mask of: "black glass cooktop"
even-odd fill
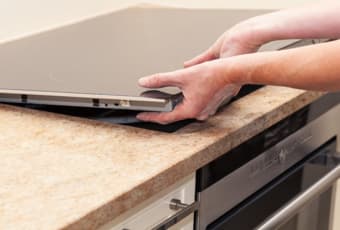
[[[138,112],[139,111],[123,110],[101,109],[93,108],[78,107],[62,106],[42,105],[38,105],[28,104],[24,105],[20,104],[19,106],[40,110],[57,113],[74,116],[97,120],[112,123],[117,123],[130,126],[159,131],[171,133],[195,121],[193,120],[187,120],[181,121],[166,125],[154,124],[156,123],[142,122],[138,121],[135,117]],[[258,85],[245,85],[240,91],[238,95],[233,98],[229,103],[229,104],[238,99],[262,87]]]

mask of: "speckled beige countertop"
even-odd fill
[[[2,105],[0,107],[0,229],[93,229],[103,224],[169,186],[178,180],[192,173],[199,168],[278,121],[321,96],[323,94],[279,87],[265,87],[235,102],[204,123],[193,123],[171,134],[118,125],[110,124]]]

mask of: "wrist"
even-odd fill
[[[243,60],[246,55],[242,55],[240,56],[236,56],[228,58],[221,60],[221,66],[223,69],[223,77],[225,85],[230,84],[240,85],[249,84],[249,80],[248,78],[251,71],[249,67]]]
[[[258,77],[262,71],[264,71],[266,64],[266,60],[264,53],[253,53],[251,54],[246,54],[232,57],[224,59],[220,59],[221,65],[220,63],[220,68],[222,68],[224,84],[233,84],[241,86],[247,84],[260,84]]]
[[[275,22],[275,17],[272,17],[272,14],[264,14],[266,15],[262,15],[254,17],[244,21],[234,27],[238,32],[239,30],[239,35],[236,35],[237,39],[240,39],[246,41],[250,41],[255,45],[259,47],[269,42],[280,39],[278,35],[278,28]]]

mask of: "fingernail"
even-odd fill
[[[137,114],[136,117],[138,120],[143,120],[145,119],[142,119],[146,117],[142,114]]]
[[[139,79],[138,82],[140,85],[144,85],[147,84],[148,80],[148,77],[143,77]]]

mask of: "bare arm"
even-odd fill
[[[225,98],[236,93],[243,84],[258,84],[279,85],[311,90],[334,91],[340,90],[340,41],[336,41],[317,45],[289,50],[259,53],[254,53],[263,44],[272,40],[298,38],[340,38],[340,4],[336,1],[323,2],[304,8],[285,10],[253,18],[239,24],[227,31],[206,51],[184,64],[187,68],[167,73],[156,74],[140,80],[139,85],[150,88],[157,88],[167,86],[175,86],[181,89],[184,96],[184,101],[171,112],[167,113],[142,113],[138,115],[138,119],[162,123],[168,123],[189,118],[204,120],[215,113],[218,107]]]
[[[233,85],[252,84],[266,84],[287,86],[297,88],[313,90],[335,91],[340,90],[340,41],[334,41],[328,43],[282,51],[248,54],[211,61],[207,62],[184,69],[166,73],[157,74],[141,79],[139,83],[145,87],[150,87],[175,86],[181,88],[184,95],[184,102],[177,106],[173,112],[165,113],[143,113],[138,115],[139,120],[152,121],[162,123],[168,123],[189,118],[195,118],[201,120],[207,119],[210,115],[214,114],[219,104],[223,101],[225,93],[233,89]]]
[[[185,67],[196,65],[206,61],[248,53],[256,52],[260,46],[271,41],[277,40],[288,39],[319,38],[340,38],[340,1],[323,1],[309,6],[298,8],[288,9],[254,17],[239,23],[221,35],[219,39],[210,47],[204,52],[189,61],[185,62]]]
[[[259,39],[263,43],[275,40],[295,38],[340,38],[340,19],[339,15],[340,9],[340,1],[323,1],[306,7],[283,10],[252,18],[244,22],[244,24],[249,24],[249,26],[253,26],[254,34],[253,35]]]
[[[225,63],[232,62],[228,65],[234,66],[229,70],[226,69],[225,79],[232,83],[241,84],[247,83],[254,84],[279,85],[310,90],[325,91],[340,91],[340,40],[317,45],[294,49],[276,52],[250,54],[227,59],[225,59]]]

